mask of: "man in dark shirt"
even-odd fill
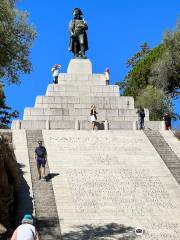
[[[139,128],[141,130],[145,129],[144,128],[144,123],[145,113],[144,109],[140,106],[140,107],[137,111],[136,113],[138,114]]]
[[[45,147],[43,146],[42,145],[42,141],[38,141],[38,145],[39,145],[35,150],[35,159],[37,163],[37,167],[39,176],[39,181],[42,177],[43,180],[45,180],[45,167],[47,160],[47,152]]]

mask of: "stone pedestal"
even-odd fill
[[[87,75],[92,74],[92,64],[89,59],[71,59],[71,60],[68,66],[67,73],[70,74],[85,74]]]

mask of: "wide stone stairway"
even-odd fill
[[[171,132],[166,133],[162,129],[162,122],[150,122],[147,108],[146,111],[145,131],[137,131],[137,116],[133,98],[119,96],[119,86],[105,86],[105,79],[103,74],[92,74],[92,67],[89,60],[71,60],[66,74],[60,74],[58,84],[50,84],[45,96],[38,96],[34,108],[25,108],[23,120],[14,121],[12,125],[13,139],[17,161],[24,164],[27,176],[24,172],[24,176],[33,198],[33,211],[42,240],[51,240],[55,239],[70,240],[131,240],[135,239],[154,240],[180,240],[180,188],[179,183],[180,151],[180,143]],[[38,140],[43,140],[48,153],[47,182],[39,181],[34,156],[34,152]],[[88,120],[91,104],[95,104],[97,108],[99,125],[104,131],[93,131]]]

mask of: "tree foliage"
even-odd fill
[[[150,85],[148,85],[145,89],[141,90],[141,95],[140,93],[138,97],[137,95],[136,101],[135,103],[137,107],[142,106],[149,109],[150,116],[150,120],[162,120],[165,113],[168,112],[172,115],[171,116],[175,117],[174,113],[173,112],[173,107],[171,99],[167,94],[165,94],[163,90],[157,88]]]
[[[28,15],[27,12],[23,12],[18,10],[14,7],[14,1],[6,0],[1,0],[0,3],[0,78],[4,80],[6,79],[10,83],[16,83],[20,81],[19,78],[19,73],[30,73],[31,69],[31,63],[28,58],[30,53],[30,49],[32,45],[32,43],[35,38],[36,34],[33,27],[27,23],[28,19]]]
[[[9,123],[11,122],[11,119],[18,116],[18,111],[12,111],[10,107],[5,102],[6,98],[4,94],[3,87],[2,83],[6,81],[9,83],[19,83],[20,81],[19,77],[20,73],[31,73],[31,63],[29,59],[30,51],[33,42],[36,36],[36,32],[32,26],[28,24],[28,13],[26,12],[20,11],[15,8],[15,0],[1,0],[0,3],[0,128],[7,128]]]
[[[180,21],[179,21],[175,30],[166,32],[163,39],[161,44],[152,49],[149,48],[147,42],[140,46],[140,51],[136,53],[127,61],[127,66],[131,68],[128,73],[125,77],[123,82],[117,83],[123,90],[123,94],[126,96],[133,96],[135,100],[135,104],[138,105],[149,108],[150,112],[150,116],[151,120],[160,120],[165,112],[171,112],[172,117],[180,118],[173,111],[172,98],[180,95]]]
[[[12,111],[12,109],[8,106],[7,106],[5,101],[6,99],[5,95],[4,94],[3,87],[4,86],[0,85],[0,128],[8,128],[8,126],[10,123],[12,118],[14,118],[18,117],[19,113],[15,110],[16,111]]]
[[[163,43],[165,50],[165,51],[161,58],[158,59],[152,66],[150,80],[151,84],[158,87],[162,89],[166,92],[173,95],[179,94],[180,84],[180,20],[177,25],[176,30],[173,32],[169,32],[171,31],[166,32],[164,38]]]
[[[132,56],[127,62],[126,65],[129,67],[133,68],[138,65],[139,62],[143,59],[144,59],[145,55],[146,57],[147,55],[151,50],[147,42],[145,42],[141,45],[140,46],[140,51],[139,51]]]
[[[135,99],[139,94],[140,94],[141,90],[145,88],[149,83],[149,76],[150,78],[152,64],[159,58],[161,57],[164,51],[164,47],[162,44],[157,47],[151,50],[150,50],[141,57],[140,61],[138,61],[135,65],[131,65],[131,68],[129,72],[125,78],[126,85],[124,93],[124,95],[129,95],[134,96]],[[132,58],[134,58],[135,54]],[[139,52],[142,52],[142,48],[141,51]]]

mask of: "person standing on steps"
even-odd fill
[[[138,119],[139,125],[138,129],[143,130],[144,128],[144,123],[145,113],[144,108],[143,108],[140,106],[136,113],[138,114]]]
[[[104,73],[106,81],[106,85],[109,85],[110,76],[110,72],[109,68],[106,68]]]
[[[95,105],[92,105],[91,107],[90,114],[90,118],[92,125],[92,129],[94,130],[96,126],[97,114]]]
[[[47,152],[45,147],[43,146],[42,145],[42,141],[38,141],[38,145],[39,145],[35,150],[35,159],[37,163],[37,168],[39,176],[39,180],[41,180],[41,177],[44,181],[45,179],[45,167],[47,160]]]
[[[163,118],[163,119],[165,123],[165,130],[167,130],[171,129],[171,117],[169,113],[165,113],[165,114]]]
[[[55,64],[52,68],[51,70],[53,78],[53,83],[56,84],[58,83],[58,80],[59,70],[61,67],[61,65],[59,64]]]
[[[31,214],[26,214],[23,218],[22,220],[22,224],[16,228],[16,229],[13,234],[11,238],[11,240],[39,240],[39,235],[34,225],[33,224],[33,218]]]

